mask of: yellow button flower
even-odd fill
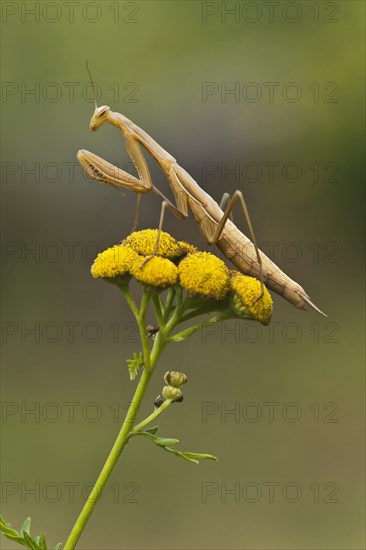
[[[95,278],[101,277],[102,278],[113,278],[117,276],[128,274],[133,262],[138,259],[138,254],[128,246],[116,245],[98,254],[91,268],[91,275]]]
[[[203,252],[198,252],[190,254],[180,262],[178,267],[179,271],[179,280],[181,285],[188,293],[218,300],[223,299],[229,290],[229,271],[226,265],[217,257],[211,253]]]
[[[144,264],[146,258],[139,256],[134,262],[129,272],[140,282],[150,286],[164,288],[175,285],[178,279],[178,268],[168,259],[157,256],[152,257]]]
[[[121,244],[126,245],[133,249],[138,254],[144,256],[151,256],[154,252],[158,234],[158,229],[148,229],[145,230],[134,232],[125,239]],[[184,251],[180,247],[177,241],[169,234],[162,231],[160,235],[159,246],[156,255],[171,259],[180,257]]]
[[[186,253],[187,254],[192,254],[198,252],[198,250],[195,246],[183,241],[178,241],[178,244],[182,251]]]
[[[272,314],[273,304],[272,299],[266,287],[264,287],[264,294],[257,302],[256,299],[261,293],[261,282],[255,278],[243,275],[236,271],[231,271],[230,283],[230,287],[232,291],[233,303],[233,307],[235,311],[239,316],[244,315],[249,315],[253,317],[262,324],[268,324]]]

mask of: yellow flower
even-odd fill
[[[116,245],[98,254],[91,268],[91,275],[95,278],[101,277],[104,278],[113,278],[117,276],[128,274],[133,262],[138,259],[138,254],[128,246]]]
[[[125,239],[121,244],[129,246],[138,254],[144,256],[151,256],[154,252],[158,234],[158,229],[148,229],[145,230],[134,232]],[[171,259],[180,257],[183,252],[178,243],[172,236],[167,233],[162,231],[160,235],[159,246],[156,255]]]
[[[198,252],[198,250],[195,246],[183,241],[178,241],[178,244],[182,251],[187,253],[188,254],[192,254]]]
[[[156,256],[150,259],[144,264],[146,258],[139,256],[134,262],[129,272],[140,282],[150,286],[162,288],[175,285],[178,279],[178,268],[168,259]]]
[[[261,292],[261,286],[260,281],[255,278],[243,275],[235,270],[231,271],[230,286],[232,293],[232,301],[235,312],[240,316],[243,315],[249,315],[253,317],[262,324],[268,324],[272,314],[272,309],[273,302],[268,290],[264,286],[264,293],[262,297],[256,301]]]
[[[217,257],[211,253],[203,252],[198,252],[190,254],[179,263],[179,278],[181,286],[190,294],[203,296],[207,298],[213,298],[217,300],[223,299],[229,290],[229,271],[225,264]]]

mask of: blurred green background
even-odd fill
[[[258,240],[265,252],[274,249],[272,257],[284,271],[300,283],[329,318],[298,310],[276,295],[271,327],[232,323],[168,348],[153,379],[140,416],[149,412],[163,385],[162,374],[171,368],[188,374],[184,403],[174,406],[160,423],[160,435],[179,437],[182,449],[214,453],[221,461],[194,466],[159,450],[146,441],[135,441],[124,454],[78,545],[79,549],[355,549],[364,548],[363,232],[364,74],[364,3],[346,0],[339,2],[181,2],[177,1],[99,2],[2,2],[2,121],[3,277],[2,436],[2,505],[4,517],[16,527],[30,514],[34,534],[44,531],[50,544],[65,540],[84,502],[82,491],[95,479],[112,444],[133,389],[125,363],[139,347],[131,313],[114,287],[91,279],[88,268],[96,252],[121,240],[131,229],[136,197],[129,192],[124,202],[112,189],[86,181],[75,159],[78,149],[85,148],[131,170],[121,135],[115,128],[105,126],[93,135],[87,127],[94,108],[84,61],[88,59],[101,96],[98,102],[126,115],[152,135],[218,202],[224,192],[241,189],[246,196]],[[203,246],[199,229],[191,219],[183,223],[168,215],[165,228],[178,238]],[[144,196],[140,227],[156,227],[161,206],[156,196]],[[169,189],[161,174],[152,166],[155,184],[171,198]],[[241,172],[235,176],[224,172],[236,165]],[[235,220],[247,232],[238,209]],[[3,538],[1,548],[16,548]]]

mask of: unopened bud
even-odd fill
[[[182,397],[182,393],[180,389],[169,385],[163,387],[162,394],[165,399],[167,399],[175,401],[181,398]]]
[[[165,373],[164,378],[165,383],[171,386],[178,388],[187,382],[187,376],[184,374],[180,372],[173,371],[169,371]]]

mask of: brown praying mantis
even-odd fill
[[[162,201],[158,235],[153,257],[157,251],[166,207],[181,220],[187,219],[190,209],[206,240],[209,244],[215,244],[230,261],[243,273],[258,278],[261,283],[261,293],[256,300],[263,296],[263,284],[284,298],[298,308],[306,310],[306,304],[319,313],[326,316],[311,300],[302,287],[288,276],[258,248],[248,211],[242,192],[238,190],[230,197],[226,192],[220,205],[198,185],[188,172],[181,167],[174,158],[143,130],[122,114],[113,111],[107,106],[97,107],[95,101],[95,110],[90,123],[90,129],[95,131],[106,122],[120,129],[125,140],[127,151],[136,168],[139,177],[137,178],[89,151],[83,149],[79,151],[77,157],[81,165],[90,177],[119,189],[126,188],[138,193],[138,204],[135,218],[134,229],[137,224],[141,195],[153,190]],[[140,146],[150,153],[166,176],[175,199],[176,205],[167,199],[153,184],[150,172]],[[230,219],[231,212],[237,203],[241,204],[249,229],[252,241],[245,236]]]

